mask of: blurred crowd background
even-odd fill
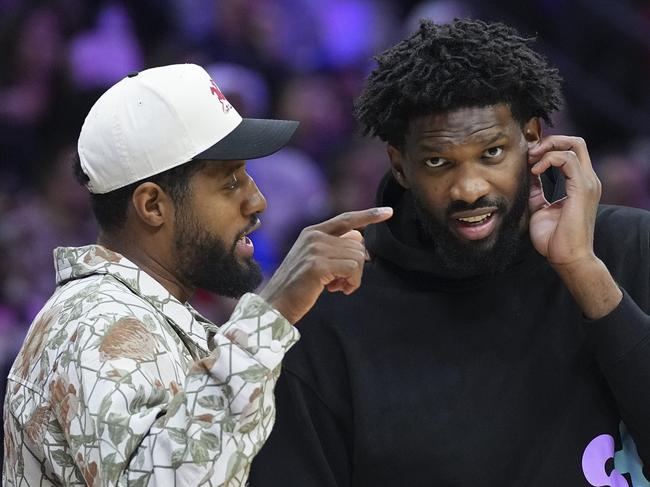
[[[386,0],[138,0],[133,2],[74,0],[0,0],[0,324],[1,398],[4,394],[4,379],[32,319],[54,289],[52,248],[93,243],[96,232],[86,192],[72,177],[70,160],[83,119],[97,96],[127,73],[157,65],[191,62],[205,66],[230,101],[245,116],[295,119],[302,122],[290,146],[272,157],[250,162],[248,169],[269,201],[262,228],[253,235],[257,255],[267,275],[272,272],[302,227],[343,210],[372,206],[376,184],[389,167],[383,144],[361,137],[352,117],[352,104],[373,64],[372,57],[416,29],[420,17],[445,22],[461,16],[503,21],[518,28],[523,35],[538,37],[537,46],[563,74],[566,105],[547,132],[584,136],[604,186],[603,201],[650,209],[650,2],[646,0],[482,0],[394,1]],[[232,302],[199,292],[192,303],[209,318],[223,323],[232,308]]]

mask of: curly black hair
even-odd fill
[[[189,184],[190,178],[208,163],[203,160],[197,160],[186,163],[145,179],[103,194],[90,194],[91,206],[96,219],[101,230],[105,233],[110,234],[122,229],[126,221],[129,202],[134,190],[145,181],[153,182],[159,185],[170,197],[176,207],[181,207],[189,195]],[[73,157],[73,170],[76,180],[84,186],[88,183],[89,178],[83,170],[78,153]]]
[[[402,147],[412,118],[433,113],[442,113],[459,108],[487,106],[504,102],[510,106],[514,119],[523,124],[532,117],[540,117],[551,125],[550,114],[561,107],[562,97],[560,88],[561,80],[557,69],[550,67],[544,57],[529,47],[534,39],[521,37],[515,29],[500,23],[487,23],[479,20],[457,19],[449,24],[436,24],[429,20],[422,20],[418,31],[375,58],[379,65],[369,76],[362,92],[355,104],[355,114],[362,127],[364,135],[373,135],[397,147]]]

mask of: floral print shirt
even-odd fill
[[[28,486],[71,485],[107,486],[112,485],[148,486],[245,485],[251,461],[270,433],[275,417],[273,391],[285,352],[298,340],[299,331],[260,297],[250,293],[241,298],[229,321],[219,328],[177,300],[158,282],[122,256],[99,245],[76,248],[58,248],[54,252],[58,288],[34,320],[9,375],[4,408],[5,434],[4,485]]]

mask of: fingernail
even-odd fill
[[[392,207],[379,207],[375,208],[376,213],[381,214],[392,214],[393,212],[393,211]]]

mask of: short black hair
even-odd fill
[[[203,168],[208,161],[197,160],[185,163],[161,173],[104,194],[90,194],[91,206],[96,219],[101,230],[109,234],[121,230],[126,222],[128,205],[134,190],[144,182],[149,181],[159,185],[170,197],[177,209],[182,206],[189,194],[189,182],[192,176]],[[83,170],[78,152],[76,153],[73,162],[73,169],[75,177],[79,183],[85,186],[90,179]]]
[[[509,104],[514,119],[522,124],[532,117],[540,117],[551,125],[550,114],[562,106],[561,79],[557,69],[550,67],[544,57],[529,47],[534,39],[521,37],[515,29],[500,23],[487,23],[479,20],[457,19],[449,24],[436,24],[429,20],[421,20],[419,30],[412,35],[376,57],[379,66],[369,75],[362,93],[355,104],[355,113],[365,135],[369,134],[400,148],[403,144],[412,118],[428,114],[443,113],[460,108],[489,106],[500,103]]]

